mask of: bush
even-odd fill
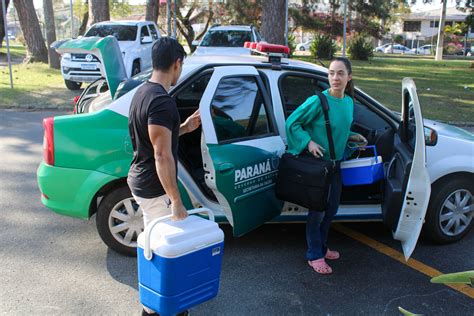
[[[374,48],[371,42],[366,39],[366,36],[360,34],[355,36],[350,40],[348,48],[348,52],[350,56],[351,59],[356,60],[368,60],[369,57],[373,57],[373,50]]]
[[[394,39],[394,42],[398,44],[403,44],[404,40],[404,39],[403,35],[399,35],[401,34],[397,35],[396,35]]]
[[[317,34],[315,38],[311,44],[310,49],[311,55],[314,57],[324,59],[332,59],[335,53],[337,48],[332,39],[329,35],[321,34]]]
[[[290,55],[291,57],[294,53],[296,49],[296,39],[294,34],[289,34],[288,37],[288,46],[290,49]]]

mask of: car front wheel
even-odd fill
[[[442,244],[454,242],[459,240],[467,234],[474,225],[474,200],[473,196],[474,190],[474,183],[471,177],[460,177],[456,178],[449,178],[433,186],[428,212],[426,217],[425,230],[426,235],[429,239]]]
[[[96,223],[99,234],[101,238],[108,247],[117,252],[129,256],[136,256],[137,239],[139,234],[143,231],[143,221],[141,209],[133,198],[129,188],[127,186],[123,186],[110,191],[101,201],[98,208],[96,218]]]
[[[65,82],[66,87],[70,90],[79,90],[81,88],[82,82],[77,82],[68,80],[64,80]]]

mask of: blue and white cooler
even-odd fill
[[[384,178],[384,172],[382,160],[382,157],[377,155],[376,147],[373,145],[369,146],[363,146],[368,149],[372,149],[374,153],[374,157],[368,157],[352,159],[341,162],[341,169],[342,181],[345,186],[363,185],[370,184],[374,183]]]
[[[163,315],[171,315],[179,313],[208,300],[216,296],[218,292],[224,243],[224,236],[223,232],[214,221],[213,213],[209,210],[201,208],[190,211],[189,214],[202,213],[208,213],[209,220],[196,216],[189,216],[185,219],[180,221],[172,221],[170,215],[153,220],[138,237],[138,275],[140,300],[143,305]]]

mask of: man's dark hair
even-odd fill
[[[183,47],[176,39],[169,37],[162,37],[153,44],[152,50],[152,65],[154,70],[158,70],[165,71],[169,70],[172,65],[179,59],[184,60],[186,53]]]

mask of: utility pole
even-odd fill
[[[170,36],[172,31],[171,30],[171,0],[167,0],[167,35]]]
[[[442,8],[440,20],[439,24],[438,35],[436,51],[435,60],[440,62],[443,58],[444,35],[445,20],[446,14],[447,0],[442,0],[443,3]]]
[[[174,0],[174,4],[173,17],[173,36],[176,40],[177,38],[177,20],[176,16],[177,4],[177,0]]]
[[[288,46],[288,0],[285,0],[285,46]]]
[[[345,57],[346,57],[346,36],[347,18],[347,0],[344,0],[344,14],[343,31],[343,47],[342,56]]]
[[[10,52],[9,39],[7,23],[7,13],[6,9],[5,0],[2,0],[2,11],[4,23],[5,35],[7,50],[7,58],[9,69],[10,84],[10,88],[13,89],[12,69],[11,66],[11,59]]]
[[[73,0],[70,0],[70,12],[71,24],[70,22],[71,26],[71,39],[74,38],[73,27]]]

